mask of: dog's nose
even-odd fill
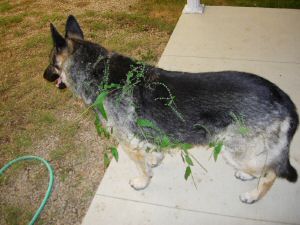
[[[54,74],[54,70],[52,66],[50,65],[49,65],[44,72],[43,76],[44,78],[45,79],[51,82],[53,82],[59,78],[59,75],[55,73]]]
[[[67,87],[66,86],[63,82],[60,82],[58,86],[59,89],[63,89]]]

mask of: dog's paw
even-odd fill
[[[242,180],[242,181],[246,181],[255,179],[255,177],[251,175],[241,171],[236,171],[235,174],[234,174],[236,178]]]
[[[258,200],[255,196],[251,195],[251,193],[249,192],[248,192],[241,194],[239,197],[240,201],[247,204],[251,204],[257,201]]]
[[[159,152],[154,152],[150,153],[149,157],[147,157],[147,163],[153,168],[159,165],[164,158],[164,154]]]
[[[147,187],[150,182],[150,178],[146,177],[138,177],[131,179],[129,182],[130,186],[134,188],[136,190],[141,190]]]

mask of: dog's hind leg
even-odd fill
[[[263,176],[260,178],[258,186],[253,190],[240,195],[240,199],[243,203],[247,203],[250,204],[260,199],[266,194],[273,184],[276,178],[276,174],[274,170],[273,169],[269,169],[269,170],[265,172]]]
[[[153,175],[151,165],[147,159],[147,157],[148,153],[142,150],[136,149],[132,150],[129,146],[122,146],[131,159],[134,161],[141,175],[137,177],[130,179],[129,183],[134,189],[139,190],[146,188],[148,186]]]

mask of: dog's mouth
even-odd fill
[[[56,87],[60,88],[58,89],[62,89],[66,88],[66,86],[64,82],[63,84],[62,78],[59,76],[55,81]]]

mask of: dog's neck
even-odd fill
[[[128,72],[132,69],[132,68],[137,66],[137,62],[134,60],[130,58],[119,54],[114,52],[108,54],[108,58],[107,60],[109,71],[109,77],[108,82],[111,83],[121,84],[126,80]]]
[[[136,61],[128,57],[113,52],[109,53],[106,49],[98,45],[92,44],[93,43],[78,42],[74,53],[71,58],[67,64],[66,71],[70,72],[69,77],[71,78],[70,82],[70,88],[78,95],[82,98],[87,105],[92,104],[96,99],[100,92],[100,85],[103,81],[106,72],[108,75],[108,83],[123,84],[126,80],[127,75],[130,70],[137,65]]]

